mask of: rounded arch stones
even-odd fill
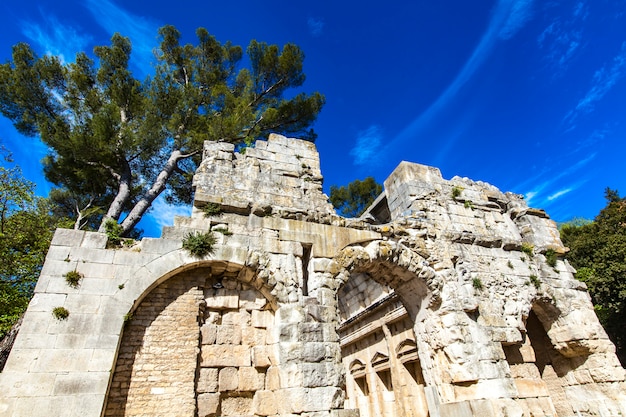
[[[441,290],[443,286],[444,280],[430,265],[426,258],[405,245],[393,240],[375,240],[364,244],[356,244],[345,247],[333,258],[334,264],[330,271],[338,282],[337,288],[341,286],[355,273],[366,273],[373,279],[379,283],[394,289],[398,294],[415,322],[420,320],[424,308],[437,308],[441,302]]]

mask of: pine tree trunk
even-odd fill
[[[0,371],[1,373],[7,361],[12,348],[22,323],[24,314],[22,315],[5,336],[0,342]]]
[[[123,235],[127,235],[138,223],[157,197],[165,190],[168,181],[175,171],[177,167],[178,161],[184,159],[193,155],[194,154],[183,155],[179,150],[175,150],[171,154],[162,170],[157,177],[151,187],[135,205],[121,224],[123,231]]]

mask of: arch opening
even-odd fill
[[[426,399],[424,377],[418,354],[418,344],[414,328],[415,321],[429,297],[426,285],[415,275],[396,265],[379,262],[371,262],[353,269],[338,292],[338,299],[340,323],[338,328],[343,362],[346,373],[346,401],[344,407],[358,409],[362,417],[428,416],[428,407]]]
[[[182,271],[161,282],[144,295],[125,325],[103,415],[111,417],[152,415],[167,416],[232,416],[253,414],[253,404],[257,392],[267,390],[271,380],[268,375],[275,364],[273,333],[274,315],[271,302],[260,291],[241,279],[243,267],[231,265],[224,269],[220,262],[212,266],[208,263],[193,269]]]

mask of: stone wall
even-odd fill
[[[159,239],[145,238],[129,247],[107,248],[104,234],[58,229],[21,329],[0,379],[0,416],[137,416],[146,415],[354,417],[360,416],[562,416],[626,416],[626,378],[611,344],[596,317],[584,284],[575,280],[555,225],[543,211],[529,208],[520,196],[501,192],[491,185],[460,178],[444,180],[436,168],[402,162],[386,181],[384,192],[360,220],[337,217],[323,192],[317,152],[310,142],[273,135],[241,154],[225,143],[205,143],[204,159],[194,179],[195,199],[191,218],[176,218]],[[209,231],[218,238],[212,253],[198,259],[181,248],[187,234]],[[63,275],[74,270],[84,276],[77,287],[68,286]],[[71,313],[65,321],[52,316],[55,307],[64,307]],[[202,210],[209,205],[222,211],[206,216]]]

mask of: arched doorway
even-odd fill
[[[179,273],[149,291],[127,319],[109,392],[104,415],[112,417],[131,416],[232,416],[252,414],[253,407],[259,412],[263,394],[271,388],[272,378],[267,377],[275,360],[273,349],[272,331],[274,316],[271,304],[258,290],[238,279],[243,267],[222,262],[213,262]]]
[[[425,391],[425,383],[418,351],[419,342],[414,330],[416,318],[420,317],[421,310],[431,299],[426,283],[418,275],[395,261],[402,256],[404,260],[417,261],[417,255],[403,248],[388,252],[384,242],[374,242],[369,245],[368,252],[357,246],[349,247],[337,258],[348,266],[344,271],[347,277],[338,292],[339,324],[338,331],[340,338],[343,365],[346,372],[346,401],[344,407],[358,409],[362,417],[382,417],[411,416],[420,417],[429,415]],[[385,255],[381,258],[371,257],[371,253]],[[372,250],[372,245],[379,245],[378,250]]]

